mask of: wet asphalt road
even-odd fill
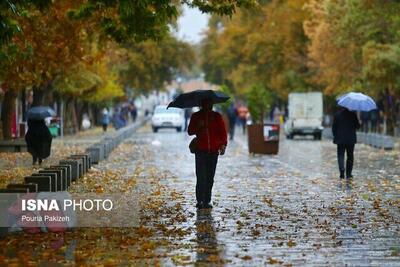
[[[188,147],[191,137],[173,130],[161,130],[157,133],[152,133],[148,125],[142,128],[114,150],[108,159],[95,166],[88,174],[70,189],[76,192],[105,192],[122,193],[134,189],[139,205],[137,217],[139,227],[123,228],[79,228],[64,233],[14,234],[0,240],[0,264],[52,266],[228,266],[400,266],[400,151],[383,151],[357,144],[353,180],[342,180],[338,178],[335,147],[329,140],[315,141],[307,139],[281,140],[279,154],[275,156],[249,155],[246,137],[238,131],[234,141],[230,142],[225,155],[219,157],[213,193],[213,209],[197,211],[195,207],[195,188],[194,155],[190,154]]]
[[[177,201],[182,208],[182,216],[188,219],[183,222],[172,220],[176,228],[185,230],[185,234],[177,238],[172,238],[174,246],[167,249],[169,256],[162,260],[164,264],[224,265],[255,266],[270,264],[290,265],[383,266],[400,266],[400,186],[399,151],[386,152],[362,145],[357,145],[353,180],[342,180],[338,178],[335,152],[336,148],[329,140],[315,141],[307,139],[289,140],[281,139],[279,156],[256,156],[248,154],[246,137],[239,130],[234,141],[229,143],[226,155],[219,157],[213,193],[213,210],[196,211],[194,189],[195,185],[194,166],[194,156],[188,152],[188,144],[192,138],[185,133],[178,133],[172,130],[162,130],[155,134],[151,132],[149,127],[145,127],[128,141],[147,148],[147,165],[167,173],[159,180],[166,191],[177,192],[181,198],[177,199],[164,198],[165,202],[173,206]],[[173,213],[165,217],[177,215]]]

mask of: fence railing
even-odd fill
[[[357,141],[358,143],[362,143],[373,147],[381,149],[390,150],[394,149],[395,144],[394,139],[392,136],[382,134],[372,133],[357,132]],[[331,128],[325,128],[323,132],[323,137],[327,139],[333,139],[332,131]]]

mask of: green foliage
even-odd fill
[[[253,0],[207,0],[209,1],[199,0],[190,1],[188,0],[177,1],[171,0],[118,0],[113,1],[105,0],[92,0],[82,4],[79,8],[69,11],[69,17],[79,19],[94,19],[100,23],[103,33],[114,38],[117,42],[123,42],[129,40],[141,41],[149,39],[158,40],[166,35],[170,29],[169,25],[176,21],[179,14],[179,9],[181,4],[187,4],[193,7],[197,7],[203,12],[230,16],[235,12],[237,7],[246,7],[255,6],[257,2]]]
[[[125,87],[134,88],[143,92],[156,89],[159,90],[164,88],[165,84],[170,82],[178,75],[191,67],[195,61],[195,55],[192,47],[186,43],[178,40],[170,35],[158,41],[149,40],[138,43],[132,42],[124,44],[128,60],[123,67],[122,65],[120,71],[121,82]]]
[[[103,81],[99,76],[92,72],[88,70],[85,66],[77,65],[67,72],[60,75],[55,79],[53,83],[53,87],[60,93],[64,95],[72,96],[76,97],[80,97],[86,92],[97,86],[100,86]]]
[[[227,102],[220,104],[220,106],[223,112],[226,113],[231,104],[234,100],[234,96],[232,90],[227,86],[226,85],[222,85],[219,89],[220,91],[230,97],[230,98]]]
[[[253,122],[258,122],[263,123],[264,116],[266,111],[269,109],[271,104],[273,100],[273,97],[270,91],[265,87],[261,85],[257,84],[255,84],[250,87],[247,92],[247,101],[249,109]]]
[[[303,30],[303,22],[307,14],[303,8],[305,0],[287,0],[283,1],[263,1],[258,9],[241,10],[230,20],[213,15],[209,23],[209,29],[207,33],[207,37],[203,43],[203,56],[202,65],[208,81],[219,84],[228,84],[239,96],[244,94],[243,88],[247,88],[255,83],[265,84],[278,95],[284,99],[291,90],[304,90],[310,86],[308,82],[309,74],[307,63],[307,49],[306,45],[308,40]]]
[[[235,1],[229,0],[183,0],[182,2],[192,7],[198,7],[202,12],[207,13],[214,13],[220,15],[225,15],[232,16],[235,12],[238,7],[244,7],[249,8],[258,6],[258,1],[254,0],[239,0]]]
[[[380,87],[383,85],[387,85],[388,87],[397,89],[400,93],[400,79],[399,75],[400,71],[400,44],[378,44],[373,42],[369,42],[364,46],[363,51],[364,60],[363,73],[364,80],[371,82],[376,87]]]
[[[306,33],[310,40],[309,57],[314,73],[314,81],[325,88],[325,93],[337,95],[362,84],[364,92],[374,95],[378,95],[386,89],[390,89],[393,94],[394,88],[398,90],[400,85],[397,76],[399,69],[398,62],[399,58],[398,49],[400,42],[400,15],[400,1],[362,0],[342,0],[332,1],[324,0],[320,1],[312,0],[308,8],[311,14],[311,19],[305,22]]]
[[[0,47],[6,43],[10,42],[14,34],[22,32],[16,20],[11,17],[17,15],[21,15],[28,8],[32,6],[41,10],[47,7],[51,4],[52,0],[4,0],[0,2]]]

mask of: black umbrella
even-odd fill
[[[30,109],[29,110],[27,114],[27,119],[36,120],[41,120],[48,117],[52,117],[56,116],[56,114],[54,110],[49,107],[45,106],[38,106]]]
[[[214,104],[226,102],[230,97],[223,93],[218,91],[208,90],[196,90],[191,92],[185,93],[183,93],[178,96],[169,104],[167,108],[171,107],[184,108],[190,108],[198,106],[202,105],[201,104],[201,100],[206,99],[210,99],[212,100]]]

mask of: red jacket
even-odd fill
[[[213,111],[207,112],[201,110],[192,114],[188,128],[188,135],[196,135],[197,139],[197,149],[204,152],[213,153],[218,153],[218,151],[222,145],[227,145],[227,135],[225,125],[221,115],[218,113]]]

